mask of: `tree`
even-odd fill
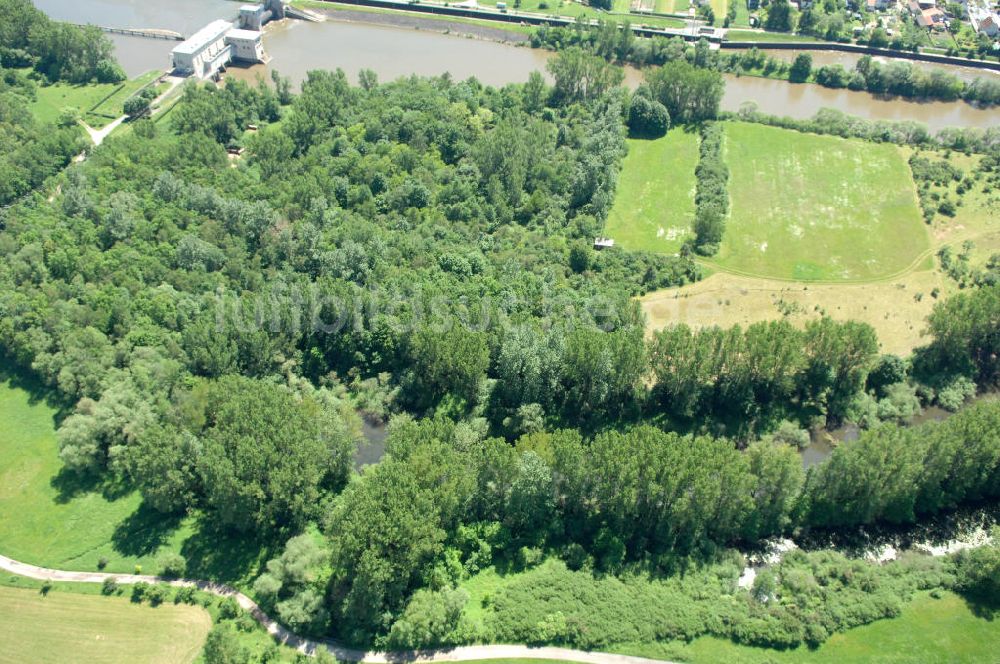
[[[994,526],[992,534],[993,542],[975,548],[962,550],[957,553],[954,558],[956,573],[956,586],[962,592],[974,598],[995,605],[1000,597],[1000,541],[1000,529]]]
[[[130,97],[124,102],[123,107],[125,114],[132,118],[137,118],[147,113],[150,108],[150,101],[143,96],[135,95]]]
[[[250,655],[231,628],[223,624],[216,624],[208,634],[202,653],[206,664],[247,664],[250,660]]]
[[[463,610],[468,600],[468,593],[463,589],[436,591],[421,589],[414,593],[402,615],[394,622],[389,633],[388,642],[391,648],[409,650],[441,646],[455,642]]]
[[[812,66],[812,56],[808,53],[799,53],[796,57],[792,65],[789,70],[789,81],[795,83],[801,83],[806,81],[810,77]]]
[[[657,101],[651,100],[644,95],[633,95],[629,109],[628,124],[631,136],[647,138],[657,138],[663,136],[670,127],[670,118],[669,113],[664,105]]]
[[[665,106],[673,123],[694,123],[716,118],[724,89],[724,82],[720,73],[712,70],[698,68],[684,60],[676,60],[668,63],[647,73],[647,81],[652,97]]]
[[[223,524],[241,530],[253,528],[272,529],[298,526],[319,514],[324,489],[338,490],[346,479],[353,442],[339,413],[332,412],[309,397],[296,397],[288,389],[270,383],[234,376],[228,376],[209,384],[203,393],[194,395],[200,402],[197,417],[208,424],[199,436],[202,442],[202,452],[197,462],[198,475],[208,504]]]
[[[607,91],[621,84],[624,79],[623,69],[612,65],[600,56],[591,54],[579,47],[573,46],[559,52],[557,56],[549,60],[546,67],[555,80],[554,93],[556,98],[564,103],[571,103],[592,100],[601,96]]]
[[[765,23],[765,29],[770,30],[784,32],[790,32],[792,29],[792,21],[791,6],[787,0],[773,0],[768,7]]]
[[[481,383],[484,379],[489,363],[489,353],[484,333],[469,330],[460,324],[451,324],[447,330],[442,332],[429,327],[422,328],[413,335],[409,354],[413,369],[410,375],[412,399],[419,407],[428,407],[435,404],[446,395],[450,394],[471,405],[477,402]]]

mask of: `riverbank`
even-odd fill
[[[326,20],[347,23],[362,23],[408,29],[412,29],[484,39],[501,43],[522,44],[530,42],[530,38],[533,28],[499,21],[490,21],[483,19],[464,19],[457,17],[447,17],[430,14],[418,14],[395,10],[312,0],[297,0],[293,4],[297,7],[307,8],[324,16]]]

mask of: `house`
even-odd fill
[[[866,0],[866,8],[868,12],[882,11],[886,9],[890,6],[890,0]]]
[[[989,37],[994,38],[1000,35],[1000,16],[996,13],[991,11],[984,6],[976,6],[969,4],[967,8],[971,25],[976,32],[985,34]]]
[[[594,241],[594,248],[598,250],[614,247],[614,240],[610,238],[597,237]]]
[[[917,24],[921,27],[940,30],[945,28],[945,17],[943,12],[935,7],[935,8],[923,10],[916,17]]]
[[[922,9],[928,9],[936,7],[936,0],[917,0],[918,6]]]
[[[996,38],[1000,33],[1000,16],[994,13],[988,16],[979,23],[979,31],[990,37]]]

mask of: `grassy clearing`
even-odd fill
[[[736,645],[729,641],[715,638],[699,638],[688,644],[641,645],[619,648],[621,652],[652,657],[672,658],[695,664],[725,662],[729,664],[779,664],[784,663],[823,664],[923,664],[931,662],[966,663],[998,662],[996,646],[1000,641],[1000,621],[992,617],[977,616],[961,598],[946,592],[941,599],[934,599],[924,593],[905,606],[900,617],[881,621],[833,636],[815,651],[803,648],[787,651],[772,650]]]
[[[605,233],[616,240],[617,244],[627,250],[676,253],[691,232],[695,209],[694,202],[695,179],[694,172],[698,159],[698,138],[696,133],[675,129],[659,140],[628,140],[629,153],[624,161],[615,202],[607,221]]]
[[[640,300],[651,328],[655,330],[676,322],[685,322],[696,327],[711,325],[730,326],[736,324],[746,326],[754,322],[784,318],[800,325],[825,313],[838,320],[859,320],[872,325],[878,334],[883,351],[906,355],[926,341],[921,334],[925,327],[925,320],[935,302],[957,291],[956,284],[942,273],[933,254],[941,247],[949,244],[957,254],[965,240],[973,240],[972,265],[979,266],[1000,249],[1000,217],[995,211],[1000,203],[1000,193],[988,191],[983,182],[978,182],[962,198],[955,217],[937,215],[930,226],[930,246],[913,270],[892,279],[868,284],[820,284],[768,279],[718,272],[699,283],[649,294]],[[948,157],[955,166],[969,174],[982,157],[951,153]],[[956,183],[950,183],[940,192],[957,200]],[[902,157],[908,158],[911,152],[904,148]],[[930,295],[936,288],[939,294],[937,300]],[[945,153],[934,153],[931,157],[942,158]]]
[[[719,254],[710,262],[732,272],[755,276],[802,281],[861,282],[890,277],[910,268],[930,248],[927,231],[920,217],[914,186],[902,152],[895,146],[803,133],[747,123],[728,123],[726,157],[731,172],[730,191],[732,210]]]
[[[74,85],[63,83],[41,86],[37,89],[37,97],[32,106],[32,111],[41,122],[55,122],[64,108],[73,108],[78,110],[82,119],[94,128],[100,128],[123,113],[122,108],[125,100],[135,92],[155,79],[161,72],[152,71],[120,84],[98,84]]]
[[[0,656],[0,662],[26,662],[64,664],[75,662],[118,664],[137,662],[172,664],[192,662],[199,654],[211,625],[211,617],[202,607],[165,604],[155,608],[134,604],[124,598],[53,592],[43,595],[35,590],[0,586],[0,615],[5,616],[4,629],[7,635]]]
[[[699,282],[680,288],[663,290],[648,294],[640,300],[650,330],[658,330],[670,324],[685,323],[696,328],[715,325],[726,327],[738,324],[744,327],[756,322],[786,318],[795,325],[802,325],[825,314],[836,320],[855,320],[868,323],[875,329],[883,352],[907,355],[916,347],[927,342],[921,334],[925,327],[925,320],[937,300],[929,294],[937,287],[940,300],[957,289],[940,271],[920,270],[890,281],[863,285],[798,284],[722,273],[716,273]]]
[[[139,565],[144,573],[159,573],[161,560],[166,552],[179,552],[187,561],[187,576],[223,580],[246,587],[269,554],[259,543],[216,532],[197,515],[185,518],[165,516],[143,505],[138,493],[107,484],[95,485],[61,470],[55,433],[56,409],[39,399],[40,390],[15,376],[0,376],[0,414],[5,424],[0,430],[0,515],[0,552],[13,558],[45,567],[89,571],[96,570],[100,559],[107,559],[106,571],[130,573]]]

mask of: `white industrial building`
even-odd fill
[[[226,33],[225,42],[232,47],[232,59],[237,61],[252,62],[264,62],[266,58],[262,42],[262,32],[255,30],[234,29]]]
[[[231,62],[236,61],[254,63],[267,61],[262,42],[262,33],[258,31],[238,29],[229,21],[216,20],[206,26],[172,50],[173,67],[176,73],[182,75],[195,76],[202,79],[210,78]]]
[[[172,53],[173,65],[176,72],[183,75],[191,75],[200,78],[209,78],[232,60],[232,47],[226,43],[226,36],[233,28],[232,22],[224,20],[216,20],[210,23],[173,49]]]

